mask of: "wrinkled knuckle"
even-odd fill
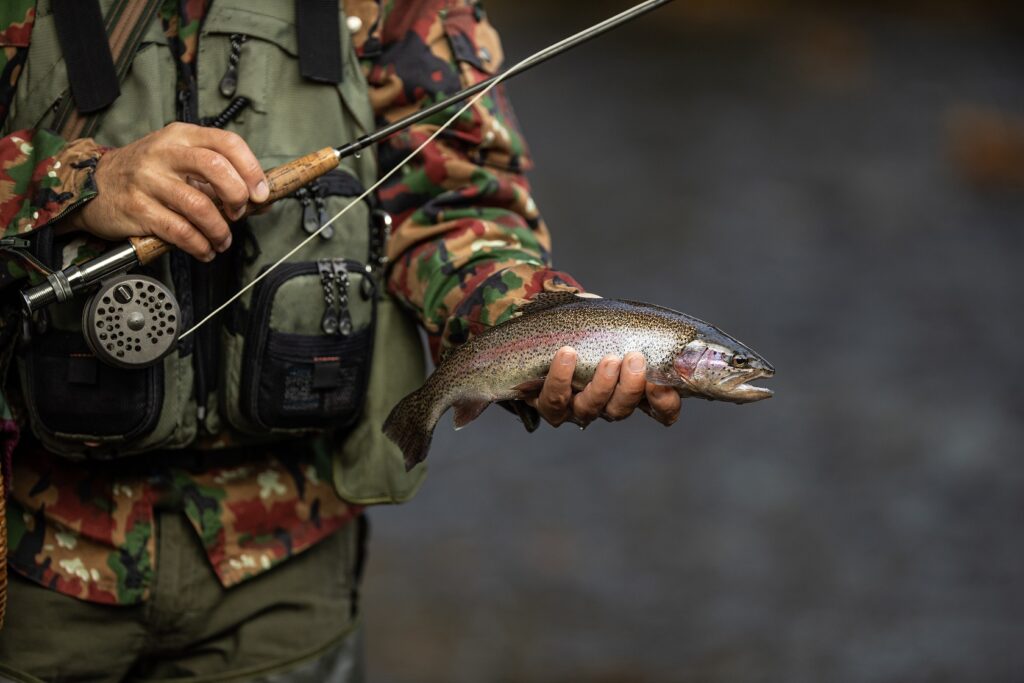
[[[166,227],[168,236],[173,240],[180,242],[185,242],[192,236],[194,229],[187,221],[181,220],[171,220]]]
[[[231,165],[222,155],[213,153],[205,161],[205,166],[208,171],[215,175],[220,176],[228,175],[230,173]]]
[[[180,136],[186,134],[189,128],[187,124],[183,122],[175,121],[165,126],[162,132],[172,136]]]
[[[568,406],[568,398],[560,394],[545,397],[544,402],[548,409],[554,412],[564,412]]]
[[[205,196],[198,192],[191,192],[183,189],[179,191],[179,204],[189,215],[197,215],[203,213],[206,208],[206,201]]]
[[[234,132],[229,131],[225,131],[224,144],[235,153],[242,154],[253,157],[251,150],[246,142],[241,136]],[[251,166],[256,159],[250,158],[247,162],[247,166]]]
[[[238,134],[232,131],[226,131],[222,130],[217,132],[221,135],[224,144],[233,148],[248,148],[243,138]]]

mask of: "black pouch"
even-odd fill
[[[91,443],[94,447],[102,444],[128,443],[153,431],[159,419],[164,398],[163,366],[159,364],[143,369],[128,369],[118,368],[99,362],[88,348],[81,332],[51,330],[35,337],[26,345],[21,355],[22,394],[31,418],[33,430],[44,442],[59,439]]]
[[[371,364],[377,300],[374,280],[365,264],[349,259],[322,259],[318,261],[285,264],[260,281],[254,291],[246,328],[238,406],[239,412],[249,425],[235,425],[250,433],[298,433],[328,429],[344,429],[354,423],[362,409]]]
[[[189,363],[174,354],[147,368],[118,368],[100,362],[88,347],[81,330],[84,298],[52,305],[23,322],[20,348],[16,351],[20,400],[30,419],[30,427],[39,441],[51,451],[72,459],[112,459],[161,447],[175,447],[187,443],[196,432],[180,388],[189,384],[191,375],[182,371]],[[32,247],[38,260],[55,269],[61,265],[58,256],[65,246],[52,238],[52,232],[45,229],[35,239]]]

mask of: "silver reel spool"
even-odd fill
[[[180,331],[181,314],[178,302],[169,288],[158,280],[144,275],[121,274],[103,282],[83,310],[82,328],[89,347],[99,360],[108,364],[125,368],[144,368],[157,362],[174,348]]]

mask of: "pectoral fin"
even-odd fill
[[[490,405],[490,401],[483,399],[464,399],[457,402],[453,405],[454,410],[453,419],[455,429],[460,430],[475,419]]]
[[[538,411],[521,400],[507,400],[499,402],[499,405],[508,410],[517,416],[523,424],[526,430],[531,433],[535,431],[539,426],[540,422],[540,417]]]

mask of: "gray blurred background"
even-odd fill
[[[680,2],[515,80],[509,88],[535,156],[535,195],[555,236],[555,262],[598,294],[653,301],[708,319],[753,346],[777,366],[774,400],[749,406],[686,401],[680,423],[668,430],[640,415],[624,423],[527,433],[503,411],[494,410],[456,435],[445,420],[437,433],[427,485],[410,505],[372,511],[373,534],[366,590],[371,680],[397,683],[495,681],[1024,681],[1024,312],[1020,302],[1024,248],[1024,43],[1019,12],[989,3]],[[510,62],[626,6],[623,2],[488,1]]]

